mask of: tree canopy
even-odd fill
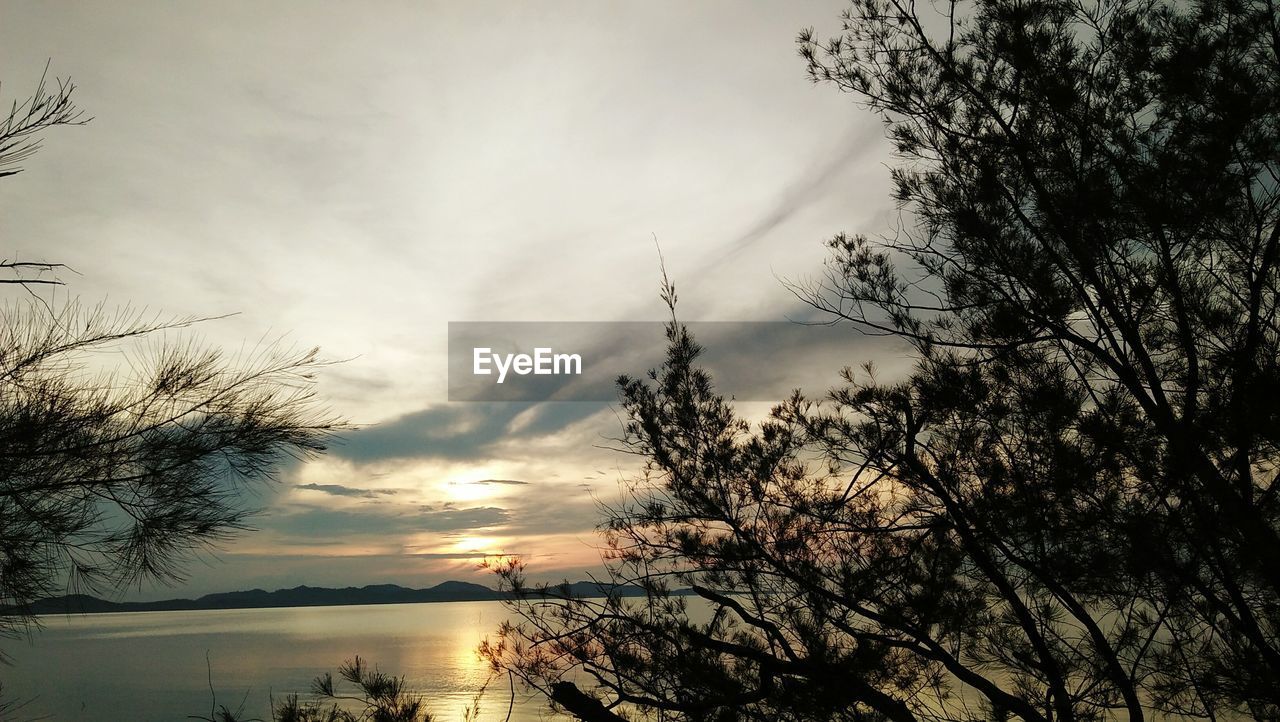
[[[492,659],[550,695],[583,681],[602,699],[594,718],[645,715],[692,720],[1026,720],[1030,722],[1174,717],[1276,719],[1280,714],[1280,442],[1277,283],[1280,279],[1280,15],[1272,2],[999,0],[929,5],[899,0],[854,0],[837,38],[801,33],[800,50],[813,80],[834,85],[882,117],[899,159],[892,176],[904,223],[881,237],[837,235],[823,280],[792,287],[801,298],[864,331],[907,341],[916,353],[911,372],[882,380],[871,366],[844,370],[844,384],[819,400],[796,393],[759,426],[741,419],[697,362],[699,347],[673,316],[663,367],[622,384],[626,442],[647,464],[603,525],[611,578],[650,590],[644,601],[524,598],[513,605],[522,617],[487,648]],[[516,561],[500,570],[509,587],[524,586],[523,566]],[[690,588],[700,603],[672,592]]]

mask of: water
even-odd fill
[[[478,644],[509,616],[500,602],[456,602],[450,603],[127,613],[43,617],[44,628],[28,643],[10,641],[2,646],[13,657],[14,665],[0,670],[5,700],[27,700],[17,719],[172,721],[211,715],[210,676],[217,702],[234,710],[243,700],[245,716],[269,720],[271,694],[278,700],[293,691],[306,698],[312,679],[357,654],[389,673],[405,676],[410,687],[424,693],[434,719],[443,722],[462,721],[463,711],[489,678],[489,667],[475,652]],[[506,676],[493,681],[481,701],[479,721],[488,722],[505,720],[510,698]],[[543,698],[522,694],[517,686],[513,722],[568,718],[553,716]]]

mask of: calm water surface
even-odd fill
[[[475,654],[477,645],[509,616],[500,602],[458,602],[448,603],[43,616],[44,628],[29,641],[4,643],[15,664],[0,669],[5,699],[29,700],[18,719],[173,721],[210,713],[209,674],[218,702],[235,710],[243,699],[246,716],[269,720],[270,698],[297,692],[306,697],[312,679],[357,654],[389,673],[405,676],[410,687],[425,693],[432,716],[440,722],[463,720],[463,711],[489,678],[488,666]],[[494,681],[482,699],[480,721],[505,720],[510,697],[506,677]],[[542,698],[521,695],[518,688],[512,720],[569,719],[553,715]]]

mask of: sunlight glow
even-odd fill
[[[449,547],[450,551],[464,553],[475,553],[479,556],[489,556],[501,554],[503,539],[495,537],[466,535],[461,537]]]
[[[465,481],[451,480],[445,484],[444,490],[449,500],[458,503],[472,503],[493,498],[500,495],[503,490],[499,485],[477,483]]]

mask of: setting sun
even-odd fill
[[[450,546],[451,551],[466,553],[475,553],[479,556],[490,556],[502,553],[502,544],[503,540],[497,537],[467,535],[460,538]]]

